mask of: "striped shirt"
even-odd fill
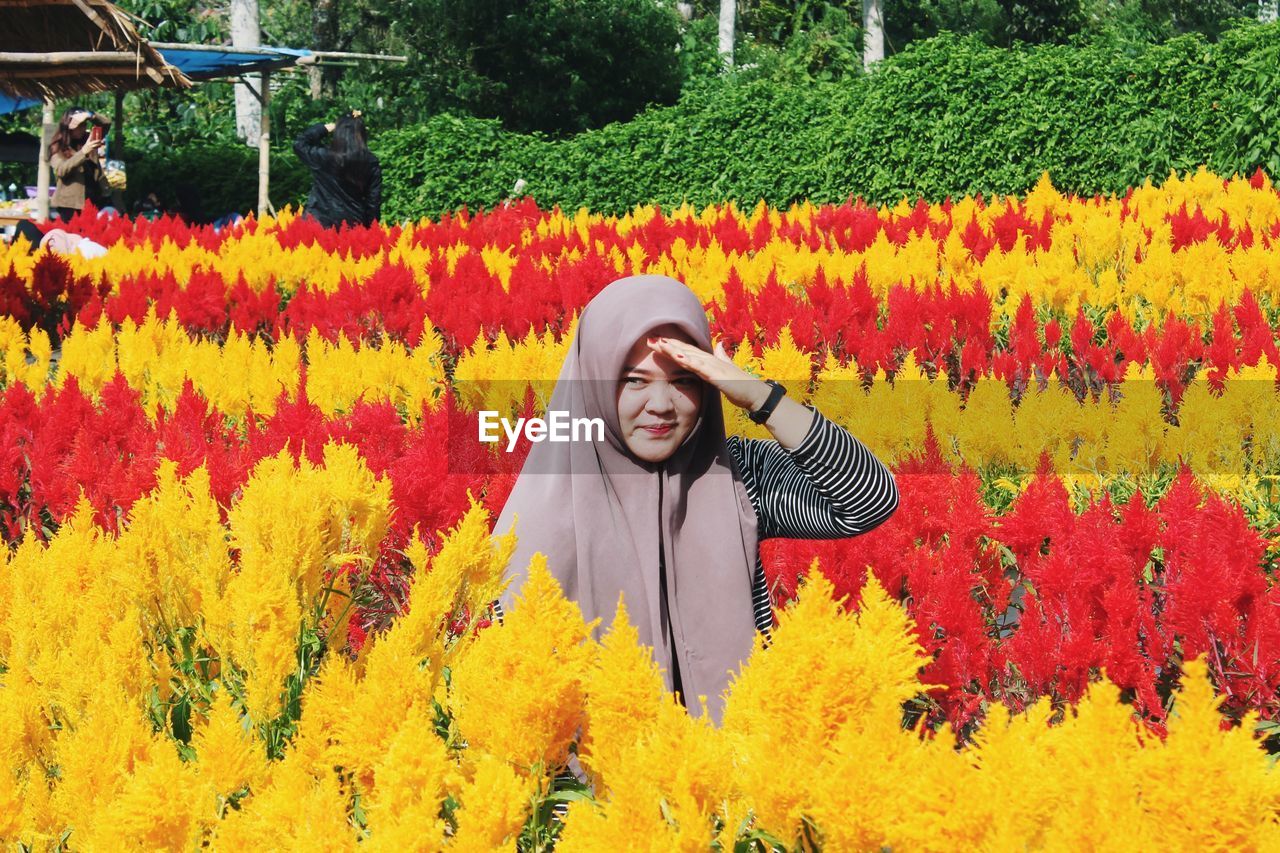
[[[773,439],[746,439],[737,435],[726,437],[727,447],[758,518],[758,540],[771,538],[828,539],[849,537],[865,533],[887,520],[899,506],[899,493],[892,473],[857,438],[810,406],[805,406],[815,413],[812,425],[800,445],[790,451]],[[752,585],[753,613],[756,629],[767,636],[773,624],[772,602],[758,548]],[[497,618],[502,620],[502,608],[494,601]]]
[[[899,506],[899,492],[891,472],[857,438],[812,407],[805,406],[816,413],[812,424],[801,444],[789,451],[774,439],[747,439],[734,435],[725,440],[758,517],[758,538],[834,539],[854,536],[868,531],[885,521]],[[753,585],[753,616],[758,631],[767,634],[773,623],[772,602],[758,550]]]

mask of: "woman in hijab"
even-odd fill
[[[512,582],[499,602],[499,614],[512,607],[534,553],[541,552],[567,596],[579,604],[586,619],[611,623],[621,593],[643,643],[651,647],[669,688],[684,697],[706,696],[708,713],[718,725],[730,676],[749,656],[755,631],[768,632],[773,620],[757,543],[768,537],[833,538],[861,534],[888,519],[899,503],[893,474],[854,437],[813,409],[787,397],[781,385],[753,377],[736,366],[718,343],[713,353],[707,317],[697,296],[682,283],[664,276],[644,275],[613,281],[584,308],[548,408],[575,418],[601,418],[605,441],[535,442],[494,529],[504,533],[514,525],[519,543],[508,569]],[[721,395],[771,431],[772,441],[725,437]]]

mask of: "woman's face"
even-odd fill
[[[660,462],[670,457],[691,433],[700,415],[703,391],[702,380],[677,362],[651,350],[643,337],[633,345],[628,353],[617,390],[617,408],[623,438],[627,446],[637,457],[650,462]],[[649,335],[670,337],[693,343],[677,326],[669,324],[652,329]]]

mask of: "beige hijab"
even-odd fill
[[[656,326],[675,323],[705,352],[713,350],[706,315],[696,295],[683,284],[665,276],[647,275],[620,279],[607,286],[584,309],[549,405],[549,411],[567,411],[571,417],[600,417],[606,425],[604,442],[535,442],[494,530],[502,534],[514,526],[519,542],[509,570],[514,580],[500,603],[510,609],[533,554],[541,551],[568,597],[579,604],[587,620],[600,617],[604,627],[611,623],[621,593],[643,644],[650,645],[671,689],[671,663],[677,660],[691,713],[699,714],[698,696],[705,694],[710,717],[718,723],[729,675],[749,656],[754,634],[751,591],[757,544],[757,520],[744,486],[727,453],[720,391],[705,381],[701,416],[692,433],[670,459],[652,464],[633,455],[621,437],[615,394],[628,350]],[[660,595],[660,548],[667,570],[666,596]]]

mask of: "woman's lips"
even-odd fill
[[[645,426],[640,428],[654,436],[662,436],[667,434],[672,431],[675,425],[667,424],[669,425],[653,426]]]

